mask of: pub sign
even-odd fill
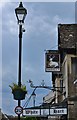
[[[56,50],[47,50],[45,54],[45,71],[48,72],[53,72],[60,71],[60,55],[58,51]]]

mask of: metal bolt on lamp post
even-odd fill
[[[22,28],[22,24],[24,23],[25,18],[27,14],[27,11],[23,6],[22,2],[20,2],[19,7],[18,6],[15,10],[15,12],[19,26],[19,62],[18,75],[18,86],[21,87],[21,65],[22,51],[22,33],[24,32]],[[21,104],[21,100],[18,100],[18,106],[22,105]],[[18,115],[18,120],[20,120],[20,115]]]

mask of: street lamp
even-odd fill
[[[22,23],[20,24],[24,23],[24,20],[27,14],[27,11],[23,6],[22,2],[20,2],[19,7],[16,8],[15,11],[18,22],[18,23]]]
[[[32,95],[33,99],[33,107],[35,107],[35,99],[36,95],[34,91],[33,91]]]
[[[21,65],[22,51],[22,33],[24,32],[22,28],[22,24],[24,23],[25,18],[27,14],[27,11],[23,6],[22,2],[20,2],[19,7],[18,6],[15,10],[15,12],[19,26],[19,62],[18,75],[18,86],[21,87]],[[18,106],[20,106],[21,102],[21,100],[18,100]],[[20,120],[20,113],[18,116],[18,120]]]

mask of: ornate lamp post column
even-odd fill
[[[22,52],[22,36],[23,32],[24,32],[22,28],[22,24],[24,23],[25,18],[27,14],[27,11],[23,6],[22,2],[20,2],[19,7],[16,8],[15,11],[18,23],[19,27],[19,62],[18,75],[18,84],[20,88],[21,86],[21,66]],[[18,106],[22,105],[21,104],[21,100],[18,100]],[[20,120],[20,115],[18,115],[18,120]]]

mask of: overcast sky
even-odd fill
[[[37,2],[24,2],[24,7],[27,9],[28,13],[26,17],[24,27],[26,31],[23,35],[23,46],[22,65],[22,83],[26,85],[27,87],[28,94],[25,99],[22,103],[23,106],[25,102],[30,95],[32,91],[32,90],[27,82],[30,78],[32,80],[35,85],[40,85],[42,80],[44,80],[46,85],[51,86],[52,86],[51,82],[52,78],[50,73],[47,72],[46,74],[45,69],[45,64],[44,66],[45,60],[45,50],[48,50],[57,49],[58,39],[58,32],[57,30],[58,24],[68,24],[75,23],[75,3],[73,2],[66,3],[62,2],[52,2],[48,3],[42,2],[43,3]],[[2,21],[2,41],[0,39],[0,43],[3,42],[0,45],[1,48],[2,46],[2,67],[0,70],[0,76],[2,70],[2,111],[7,114],[14,114],[14,109],[17,105],[17,103],[13,98],[12,93],[11,95],[11,90],[8,86],[14,82],[17,83],[18,79],[18,27],[15,14],[15,9],[18,5],[20,3],[16,2],[6,2],[6,3],[2,5],[2,18],[0,21]],[[39,105],[42,103],[42,97],[46,95],[49,91],[40,89],[35,92],[37,93],[36,100],[36,104]],[[28,105],[30,106],[32,103],[32,102]],[[1,6],[0,4],[0,8],[1,10]],[[1,65],[1,60],[0,63]],[[1,36],[1,32],[0,34]],[[1,79],[1,75],[0,77]],[[1,83],[0,85],[1,87]],[[1,92],[1,88],[0,90]]]

